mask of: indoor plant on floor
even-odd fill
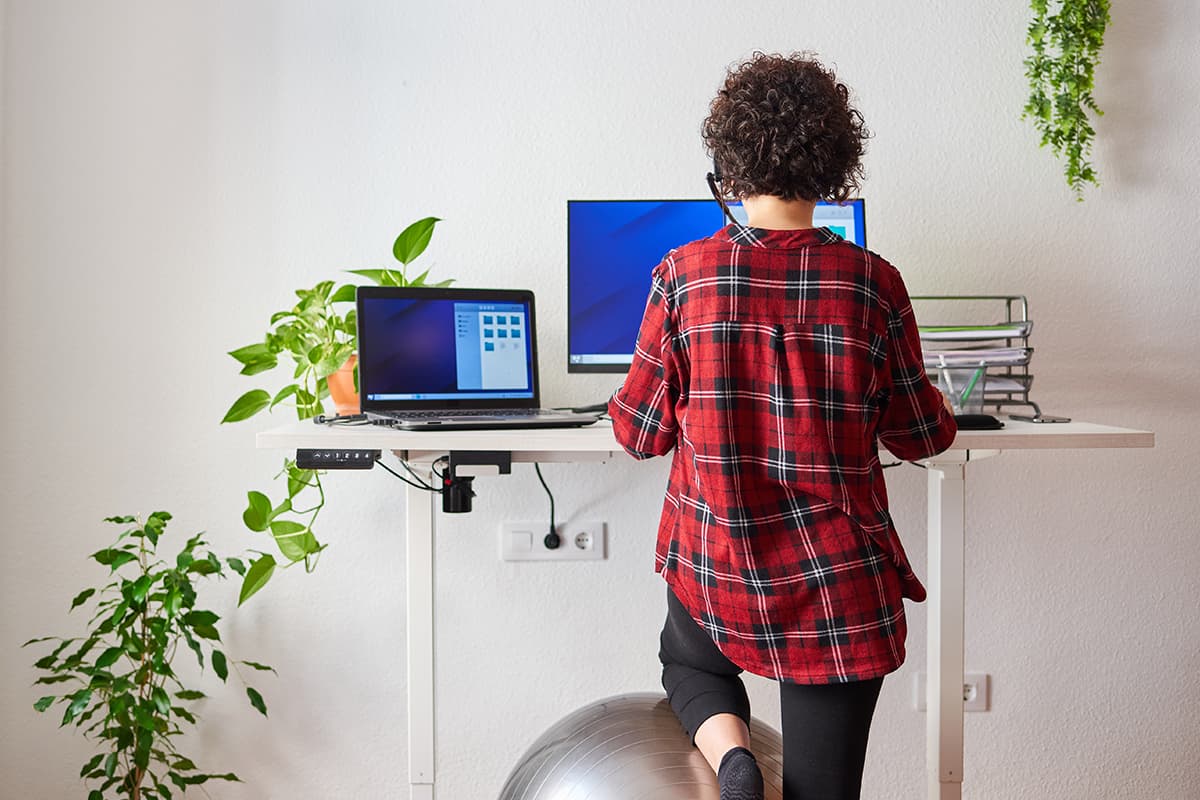
[[[358,385],[353,359],[357,346],[354,284],[336,286],[334,281],[323,281],[308,289],[296,290],[297,304],[272,315],[264,340],[229,352],[242,366],[241,374],[250,376],[271,371],[283,360],[293,367],[291,381],[273,392],[258,387],[239,396],[221,422],[241,421],[282,404],[293,406],[300,421],[325,414],[324,404],[340,372],[351,386]],[[278,477],[286,477],[286,494],[277,504],[262,492],[250,491],[243,521],[253,532],[270,532],[287,567],[301,562],[310,571],[324,547],[317,539],[312,528],[326,500],[319,471],[300,469],[292,459],[287,459]],[[428,246],[438,218],[428,217],[412,223],[399,234],[393,245],[393,254],[401,269],[363,269],[347,271],[383,286],[447,286],[452,280],[427,284],[428,270],[410,280],[406,269]],[[279,563],[272,554],[262,553],[252,562],[243,580],[238,603],[244,602],[267,583]],[[336,401],[341,413],[357,411],[357,395],[349,400]]]
[[[87,800],[122,797],[132,800],[171,800],[173,793],[213,780],[238,781],[233,773],[206,773],[176,748],[184,724],[196,725],[194,704],[207,695],[186,685],[172,665],[182,643],[194,653],[200,664],[225,682],[231,668],[241,677],[239,665],[255,670],[271,670],[269,666],[247,661],[233,661],[226,656],[217,627],[220,616],[197,605],[199,583],[214,577],[225,578],[227,568],[242,574],[247,571],[242,559],[216,557],[201,534],[192,535],[172,559],[159,554],[158,548],[171,515],[164,511],[152,512],[143,524],[133,516],[111,517],[105,521],[127,527],[110,546],[93,553],[90,557],[109,571],[99,586],[85,589],[75,596],[69,609],[95,607],[82,637],[45,637],[28,641],[23,646],[56,642],[52,651],[33,665],[44,674],[35,684],[53,686],[62,694],[42,696],[33,706],[41,713],[56,705],[65,706],[60,726],[73,725],[102,748],[84,764],[79,774],[91,787]],[[253,687],[245,687],[250,704],[266,716],[264,699]]]

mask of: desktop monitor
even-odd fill
[[[672,248],[709,236],[726,224],[720,207],[713,199],[699,200],[568,200],[568,372],[624,373],[628,371],[650,286],[650,272]],[[819,203],[814,212],[814,225],[827,227],[851,242],[866,247],[864,201],[856,198],[843,204]],[[731,204],[731,212],[744,224],[746,214],[739,204]]]

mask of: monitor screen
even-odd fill
[[[533,399],[535,395],[534,381],[531,301],[514,291],[502,297],[487,296],[503,294],[486,290],[419,290],[384,287],[361,287],[358,292],[357,317],[360,387],[365,409],[377,409],[390,402],[437,401],[449,408],[448,401]]]
[[[628,371],[650,286],[650,272],[672,248],[709,236],[725,225],[721,208],[713,199],[701,200],[568,200],[568,372],[624,372]],[[861,246],[866,247],[864,201],[858,198],[842,204],[818,203],[814,213],[814,225],[824,227]],[[745,223],[745,211],[737,204],[731,204],[731,210],[738,221]]]

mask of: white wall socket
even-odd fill
[[[963,706],[965,712],[984,712],[990,710],[991,678],[990,674],[969,672],[964,674],[963,683]],[[913,696],[914,708],[918,711],[927,711],[926,687],[927,677],[926,672],[918,672],[914,677]]]
[[[547,548],[544,541],[549,529],[547,521],[534,522],[501,522],[499,530],[500,558],[506,561],[565,561],[602,560],[606,558],[606,526],[604,522],[596,521],[573,522],[556,526],[560,537],[560,546],[554,549]]]

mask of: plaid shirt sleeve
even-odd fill
[[[957,425],[952,415],[945,407],[940,393],[930,382],[925,371],[919,335],[909,296],[899,272],[888,266],[892,280],[891,307],[888,318],[888,364],[890,376],[890,390],[877,432],[878,439],[895,457],[909,461],[930,457],[944,451],[952,444],[957,432]]]
[[[675,410],[680,394],[675,355],[674,333],[664,275],[665,262],[653,271],[651,289],[636,346],[635,357],[624,383],[610,401],[609,408],[616,439],[630,455],[640,460],[668,453],[676,443],[678,430]]]

